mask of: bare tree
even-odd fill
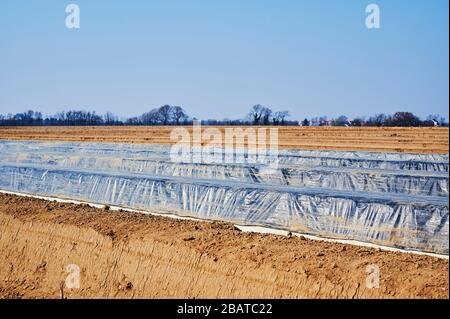
[[[272,112],[270,108],[257,104],[258,105],[254,105],[248,115],[248,118],[252,121],[254,125],[258,125],[262,124],[267,125],[270,123],[270,119]]]
[[[166,104],[166,105],[160,107],[158,110],[159,115],[161,119],[163,125],[168,125],[170,122],[172,118],[173,111],[171,106]]]
[[[160,124],[163,120],[163,119],[159,111],[159,109],[154,109],[150,111],[145,113],[140,116],[140,123],[144,125],[153,125]]]
[[[405,127],[414,126],[418,126],[420,123],[420,119],[412,113],[410,112],[397,112],[393,115],[392,124],[395,126],[407,126]]]
[[[173,117],[175,121],[175,124],[178,125],[180,124],[180,122],[187,120],[188,116],[187,115],[183,109],[182,107],[178,106],[174,106],[173,109]]]
[[[252,120],[254,125],[255,125],[259,124],[264,108],[262,105],[258,104],[256,105],[254,105],[248,115],[248,117]]]
[[[272,110],[266,107],[265,107],[263,111],[262,118],[262,124],[265,125],[269,125],[270,123],[270,118],[272,115]]]
[[[116,116],[110,112],[108,112],[103,116],[104,124],[108,125],[112,125],[118,121],[118,120],[117,116]]]
[[[445,117],[442,116],[438,114],[430,114],[432,115],[428,115],[425,122],[431,123],[434,124],[429,126],[442,126],[446,125],[446,121]]]
[[[370,119],[367,121],[367,125],[372,126],[377,126],[379,127],[384,125],[386,121],[387,117],[387,115],[383,114],[377,114],[368,118]]]
[[[275,112],[272,118],[272,121],[274,125],[284,125],[285,123],[286,118],[290,116],[289,112],[287,111],[281,111],[279,112]]]

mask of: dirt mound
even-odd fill
[[[295,237],[242,233],[231,224],[185,221],[134,213],[108,211],[87,206],[52,202],[0,193],[0,297],[13,298],[32,298],[36,297],[59,298],[89,297],[168,298],[365,298],[373,297],[390,298],[449,298],[448,261],[431,257],[316,241]],[[68,288],[67,281],[73,269],[79,269],[80,275],[79,288]],[[374,266],[380,268],[379,288],[367,284]]]

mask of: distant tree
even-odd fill
[[[266,107],[263,112],[262,120],[262,124],[265,125],[269,125],[270,123],[270,119],[272,115],[272,110]]]
[[[275,112],[272,117],[272,123],[275,125],[285,125],[286,119],[286,118],[290,116],[289,112],[287,111],[282,111],[280,112]]]
[[[125,122],[126,125],[137,125],[142,124],[141,120],[137,117],[130,117],[132,118],[128,118]]]
[[[110,112],[106,112],[108,113],[104,114],[103,119],[105,125],[112,125],[118,122],[118,120],[117,116],[116,116]]]
[[[263,124],[268,125],[270,122],[270,117],[272,113],[272,111],[268,108],[259,104],[255,105],[254,105],[248,115],[248,118],[251,119],[254,125],[258,125]]]
[[[332,121],[332,123],[333,126],[345,126],[349,124],[349,122],[347,116],[343,115],[342,115]]]
[[[182,107],[178,106],[174,106],[172,111],[174,120],[175,120],[175,124],[178,125],[182,122],[186,120],[188,117]]]
[[[447,125],[445,117],[440,116],[442,115],[436,114],[434,115],[428,115],[426,119],[423,124],[431,124],[426,126],[443,126]]]
[[[306,117],[302,122],[302,126],[310,126],[310,123],[308,119]]]
[[[414,126],[419,126],[421,123],[420,119],[412,113],[410,112],[397,112],[393,115],[392,120],[392,125],[395,126],[407,127]]]
[[[94,112],[79,110],[68,110],[70,111],[57,113],[56,119],[60,124],[67,125],[103,125],[103,116],[97,115],[95,111]]]
[[[156,125],[161,123],[162,121],[162,119],[158,109],[153,109],[148,112],[143,113],[139,118],[139,123],[143,125]]]
[[[367,120],[366,125],[371,126],[375,126],[380,127],[384,125],[387,118],[387,115],[383,114],[376,114],[376,115],[369,117],[368,122]]]
[[[139,119],[140,124],[147,125],[167,125],[174,124],[178,125],[182,124],[189,124],[189,118],[182,107],[178,106],[171,106],[166,104],[166,105],[160,107],[152,110],[141,115]]]
[[[318,118],[318,125],[321,126],[325,126],[329,125],[329,122],[327,116],[322,116]]]
[[[16,114],[17,118],[21,121],[21,125],[41,125],[42,123],[42,113],[33,111],[34,110],[28,110],[27,112],[21,113]]]
[[[352,126],[363,126],[364,120],[361,118],[356,118],[351,121],[350,122]]]
[[[51,116],[43,116],[41,112],[30,110],[13,114],[9,113],[6,115],[0,114],[0,125],[4,126],[33,125],[121,125],[125,124],[130,125],[190,125],[194,121],[189,117],[181,106],[171,106],[166,104],[158,108],[153,109],[137,117],[132,117],[125,120],[119,120],[117,116],[109,112],[103,115],[98,115],[95,111],[74,110],[70,110],[59,112]],[[379,114],[369,117],[367,122],[365,117],[360,117],[349,121],[347,117],[343,115],[331,121],[332,125],[349,126],[361,126],[365,125],[370,126],[448,126],[448,121],[442,116],[433,114],[428,116],[424,121],[421,120],[411,112],[398,112],[392,115]],[[270,108],[258,104],[253,106],[246,119],[222,119],[224,120],[211,119],[201,122],[208,125],[268,125],[272,123],[274,125],[298,125],[299,122],[286,120],[290,116],[288,111],[273,112]],[[328,121],[326,115],[321,117],[315,117],[310,120],[304,119],[301,124],[304,126],[318,126],[329,125],[330,121]]]
[[[263,107],[259,104],[255,105],[254,105],[248,115],[249,118],[252,119],[254,125],[260,124],[259,123],[259,121],[261,117],[262,116],[261,111]]]
[[[170,122],[172,118],[173,113],[173,109],[172,106],[166,104],[166,105],[161,106],[158,110],[158,113],[161,119],[163,125],[167,125],[171,123]]]
[[[60,111],[62,112],[58,112],[55,116],[56,121],[61,125],[65,125],[67,124],[67,120],[65,111]]]

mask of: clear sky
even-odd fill
[[[134,116],[164,104],[180,105],[196,118],[242,118],[253,104],[261,103],[277,110],[290,110],[293,119],[324,115],[331,117],[345,114],[351,117],[407,110],[423,116],[436,113],[448,118],[449,90],[449,33],[448,0],[385,0],[373,1],[351,0],[205,0],[117,1],[95,0],[36,0],[20,1],[6,0],[0,2],[0,113],[13,113],[33,109],[48,114],[71,108],[95,110],[99,113],[110,111],[121,116]],[[372,2],[379,4],[381,11],[381,30],[370,30],[365,27],[365,6]],[[65,25],[65,6],[70,3],[78,4],[81,11],[81,29],[67,29]]]

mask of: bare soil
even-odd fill
[[[398,152],[449,153],[449,128],[411,128],[389,127],[378,128],[366,127],[282,127],[278,127],[279,147],[288,149],[297,148],[305,149],[377,151]],[[0,127],[0,139],[19,140],[49,140],[70,141],[140,143],[151,143],[170,144],[176,142],[170,139],[170,134],[175,126],[119,126],[109,127],[105,126],[93,127],[82,127],[78,126],[68,127]],[[218,128],[225,137],[225,129],[234,127],[208,126],[208,128]],[[192,133],[192,126],[185,126],[187,130]]]
[[[118,298],[352,298],[449,298],[448,260],[433,257],[310,240],[304,238],[248,233],[244,233],[227,223],[187,221],[149,215],[92,208],[86,205],[67,204],[10,195],[0,194],[0,298],[80,298],[95,297]],[[64,283],[69,273],[65,270],[70,263],[80,267],[80,289],[68,289]],[[380,270],[379,288],[368,288],[368,265],[377,265]]]

